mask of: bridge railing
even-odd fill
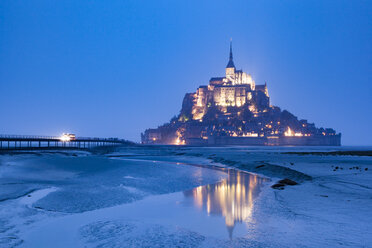
[[[60,137],[58,136],[51,136],[31,135],[0,135],[0,139],[15,139],[24,140],[28,139],[43,140],[53,140],[60,141]],[[116,143],[120,142],[124,142],[125,140],[117,138],[107,138],[89,137],[76,137],[76,139],[77,141],[82,140],[98,142],[112,142]],[[73,141],[75,140],[70,140]]]
[[[19,139],[54,139],[58,140],[61,138],[57,136],[49,136],[33,135],[0,135],[0,138],[4,138]]]
[[[117,138],[106,138],[90,137],[76,137],[76,139],[90,140],[105,141],[123,141]]]

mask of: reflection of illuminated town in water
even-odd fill
[[[228,177],[219,183],[202,186],[200,186],[192,190],[186,191],[184,193],[186,197],[192,197],[193,199],[194,205],[201,209],[206,210],[208,214],[215,215],[221,215],[225,218],[225,222],[228,229],[230,238],[232,238],[232,234],[235,224],[238,223],[249,221],[252,213],[254,198],[258,195],[260,186],[265,179],[252,174],[232,170],[228,170]]]

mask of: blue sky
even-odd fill
[[[343,145],[372,145],[371,125],[372,121],[372,1],[366,1],[137,1],[52,1],[28,1],[2,0],[0,4],[0,112],[2,119],[0,123],[0,134],[30,134],[57,135],[63,132],[73,132],[79,136],[118,137],[139,141],[141,132],[146,128],[155,127],[166,122],[180,111],[183,97],[186,92],[194,92],[199,85],[207,84],[211,76],[223,76],[228,57],[229,41],[232,36],[235,65],[252,75],[258,85],[267,81],[272,104],[288,110],[299,117],[314,122],[319,127],[332,127],[343,134]]]

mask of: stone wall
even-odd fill
[[[196,138],[186,139],[186,145],[207,145],[211,146],[218,145],[243,145],[250,146],[248,145],[257,146],[341,146],[341,136],[339,133],[338,135],[326,136],[321,135],[317,136],[307,137],[285,137],[285,136],[274,139],[265,137],[242,137],[220,136],[215,137],[211,136],[206,139]]]

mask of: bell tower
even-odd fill
[[[232,41],[230,41],[230,48],[229,61],[227,65],[225,71],[226,69],[226,77],[229,81],[233,81],[235,73],[235,68],[236,70],[233,60],[232,45]]]

